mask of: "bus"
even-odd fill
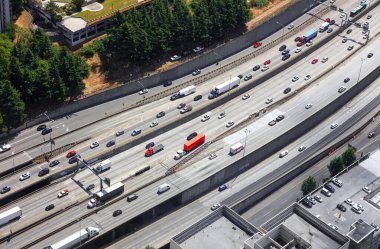
[[[350,17],[354,17],[366,8],[367,4],[363,2],[359,5],[361,6],[356,7],[355,9],[350,12]]]

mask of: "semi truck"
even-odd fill
[[[302,37],[301,37],[297,43],[297,46],[301,46],[306,43],[308,42],[317,36],[318,32],[318,30],[314,29],[312,30],[307,33]]]
[[[145,156],[148,157],[153,155],[154,154],[155,154],[164,149],[164,146],[162,144],[158,144],[153,147],[148,148],[145,153]]]
[[[326,22],[322,23],[319,29],[320,32],[323,32],[329,28],[330,24],[329,22]]]
[[[94,227],[89,227],[82,229],[79,231],[54,244],[50,246],[46,247],[43,248],[45,249],[67,249],[74,248],[82,242],[83,242],[99,234],[99,229]]]
[[[183,150],[186,152],[189,152],[198,146],[204,143],[205,139],[205,135],[203,134],[198,134],[198,135],[185,143],[184,146]]]
[[[111,168],[112,162],[110,159],[106,159],[108,160],[105,160],[101,162],[95,167],[93,167],[93,170],[98,174]]]
[[[0,226],[4,225],[8,223],[13,220],[17,219],[22,216],[22,210],[17,206],[16,206],[0,214]]]
[[[120,194],[124,192],[124,184],[121,182],[119,182],[107,188],[105,188],[101,191],[95,194],[94,193],[95,200],[96,198],[97,203],[102,203],[114,197],[115,196]]]
[[[238,153],[244,149],[244,147],[242,143],[238,143],[233,145],[230,147],[230,155],[234,155]]]
[[[212,89],[208,96],[209,99],[212,99],[222,94],[223,93],[228,91],[236,87],[240,84],[240,78],[238,77],[234,77],[226,82],[217,86]]]

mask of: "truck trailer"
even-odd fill
[[[205,135],[203,134],[198,134],[198,135],[185,143],[184,146],[183,150],[187,152],[189,152],[198,146],[204,143],[205,139]]]
[[[93,167],[93,169],[97,174],[98,172],[98,174],[111,168],[112,162],[110,159],[106,159],[108,160],[105,160],[101,162],[95,167]]]
[[[228,91],[232,89],[240,84],[240,78],[238,77],[234,77],[228,81],[213,88],[209,94],[208,97],[210,99],[214,98],[222,94],[223,93]]]
[[[179,96],[179,97],[183,97],[191,94],[196,92],[196,86],[192,85],[190,86],[189,86],[183,89],[178,92]]]
[[[124,184],[121,182],[119,182],[107,188],[105,188],[101,191],[95,194],[94,193],[95,200],[96,198],[97,203],[102,203],[114,197],[115,196],[120,194],[124,192]]]
[[[22,210],[17,206],[16,206],[0,214],[0,226],[4,225],[8,223],[13,220],[17,219],[22,216]]]
[[[46,247],[43,248],[45,249],[67,249],[74,248],[82,242],[83,242],[95,236],[99,233],[99,229],[94,227],[89,227],[82,229],[79,231],[54,244],[50,246]]]
[[[329,28],[330,24],[329,22],[326,22],[322,23],[319,29],[320,32],[323,32]]]
[[[314,29],[312,30],[307,33],[298,41],[297,46],[300,46],[308,42],[317,36],[318,32],[318,30]]]
[[[155,154],[164,149],[164,146],[162,144],[158,144],[153,147],[148,148],[145,153],[145,156],[148,157],[153,155],[154,154]]]
[[[230,155],[234,155],[238,153],[244,149],[244,147],[242,143],[238,143],[233,145],[230,147]]]

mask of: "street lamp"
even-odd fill
[[[246,134],[245,139],[244,148],[243,155],[243,159],[245,155],[245,154],[247,139],[247,137],[250,132],[251,131],[246,128],[245,133]]]
[[[364,58],[361,58],[361,63],[358,76],[357,83],[359,82],[361,72],[363,63],[365,60]]]
[[[13,167],[13,174],[15,174],[15,166],[14,157],[15,153],[13,150],[12,152],[11,155],[12,153]]]
[[[284,36],[284,30],[285,28],[283,24],[277,21],[276,22],[276,23],[282,26],[282,36]]]

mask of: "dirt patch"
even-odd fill
[[[28,29],[28,30],[30,29],[29,25],[31,21],[31,15],[28,11],[24,10],[23,10],[18,18],[15,23],[18,27]]]

